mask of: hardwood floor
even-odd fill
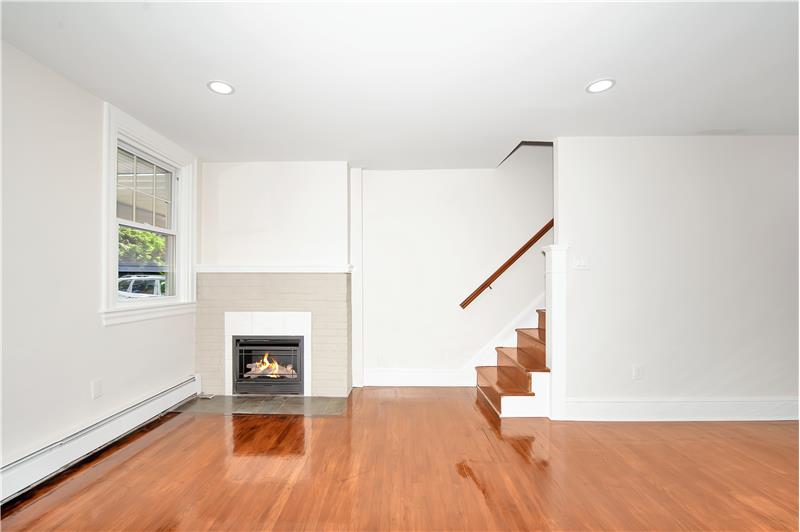
[[[563,530],[798,529],[798,427],[796,422],[723,423],[607,423],[555,422],[539,419],[497,421],[470,388],[367,388],[353,391],[344,416],[319,417],[239,415],[181,412],[63,476],[61,480],[3,515],[1,525],[5,531],[32,529],[99,530],[504,530],[559,529]]]

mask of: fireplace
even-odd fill
[[[233,336],[233,394],[244,394],[269,395],[276,394],[303,394],[303,336]]]

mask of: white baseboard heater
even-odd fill
[[[2,503],[61,472],[83,458],[123,437],[178,404],[200,392],[200,377],[194,375],[156,394],[138,402],[83,429],[5,465],[0,468],[0,481],[2,485]]]

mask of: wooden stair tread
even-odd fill
[[[528,372],[550,372],[550,369],[533,355],[523,349],[514,347],[497,347],[496,351],[504,355],[516,363],[517,366]]]
[[[516,380],[509,377],[503,373],[502,368],[495,366],[478,366],[476,369],[478,376],[478,387],[491,387],[499,396],[531,396],[535,395],[530,389],[523,386]]]
[[[544,344],[546,343],[544,331],[538,328],[517,328],[516,332],[524,334],[534,340]]]
[[[546,362],[546,309],[537,309],[538,327],[532,328],[519,328],[515,329],[517,336],[517,347],[496,347],[497,366],[476,366],[477,378],[477,390],[479,397],[482,397],[495,413],[502,417],[503,397],[510,397],[515,396],[530,397],[536,395],[533,391],[533,373],[538,372],[545,373],[550,372]]]

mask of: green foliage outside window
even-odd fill
[[[119,226],[119,263],[167,266],[167,243],[166,236],[153,232],[140,230],[124,226]]]

